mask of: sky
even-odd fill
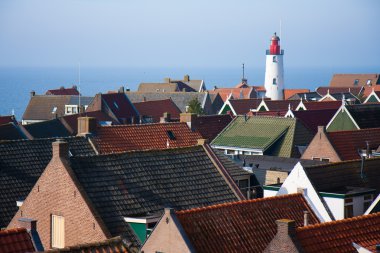
[[[29,67],[50,66],[62,67],[76,65],[79,61],[83,66],[98,67],[198,67],[200,68],[240,66],[242,62],[251,67],[263,67],[263,63],[270,38],[274,32],[280,33],[281,22],[281,44],[285,52],[284,60],[288,67],[362,67],[380,68],[380,46],[379,20],[380,0],[321,0],[315,1],[303,0],[265,1],[243,0],[186,0],[32,0],[0,0],[0,67],[25,66]]]

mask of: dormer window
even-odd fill
[[[277,83],[277,79],[275,78],[273,78],[273,85],[276,85]]]
[[[52,110],[52,114],[56,113],[57,109],[57,107],[55,105]]]
[[[355,79],[354,84],[354,86],[357,86],[359,83],[359,79]]]
[[[371,79],[368,79],[367,81],[367,85],[370,86],[371,86]]]

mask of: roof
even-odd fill
[[[65,115],[65,105],[69,104],[70,96],[50,95],[36,95],[32,96],[23,115],[22,120],[48,120],[56,118],[56,116],[61,116]]]
[[[229,101],[233,109],[236,113],[238,115],[243,115],[247,113],[251,110],[256,110],[259,105],[262,101],[263,99],[261,98],[259,99],[230,99]]]
[[[264,198],[235,202],[176,212],[177,217],[192,245],[197,252],[262,252],[270,242],[277,232],[276,220],[284,218],[292,219],[296,221],[296,226],[303,226],[304,211],[309,211],[311,224],[319,223],[318,219],[301,194],[289,194],[280,196]]]
[[[287,113],[287,111],[250,111],[250,112],[246,114],[249,116],[265,116],[280,117],[284,117]]]
[[[377,192],[380,192],[380,170],[378,169],[380,165],[380,158],[375,158],[373,159],[366,159],[364,162],[363,170],[361,170],[361,160],[357,160],[333,163],[323,165],[304,167],[305,172],[315,188],[319,192],[332,192],[336,193],[345,192],[348,187],[358,187],[376,189]],[[328,172],[328,176],[326,176],[326,172]]]
[[[229,115],[225,115],[205,115],[199,116],[195,119],[193,124],[192,127],[201,134],[202,137],[211,141],[231,122],[233,118]]]
[[[261,149],[265,154],[269,155],[285,157],[294,157],[299,156],[296,151],[296,145],[303,146],[308,145],[313,136],[297,119],[291,118],[283,118],[273,117],[257,116],[251,117],[237,116],[213,141],[211,144],[214,147],[231,147],[255,149]]]
[[[99,253],[103,252],[112,253],[126,253],[130,252],[129,247],[128,243],[119,236],[117,237],[112,238],[102,241],[96,242],[76,245],[59,249],[58,248],[52,249],[43,252],[50,253]]]
[[[359,156],[358,150],[365,150],[368,142],[370,150],[376,150],[380,145],[380,128],[370,128],[366,129],[350,131],[346,131],[328,132],[327,133],[328,138],[331,143],[341,159],[342,160],[349,160],[360,159],[360,154]]]
[[[32,238],[25,228],[16,228],[12,229],[0,230],[0,253],[16,253],[35,252],[36,250],[33,244]]]
[[[346,105],[346,108],[357,124],[361,129],[366,128],[373,128],[380,127],[380,104],[359,104],[357,105]]]
[[[129,119],[133,117],[137,117],[138,113],[129,99],[124,93],[111,93],[109,94],[101,94],[102,101],[104,101],[107,106],[112,112],[122,123],[123,119]]]
[[[27,137],[22,131],[19,126],[14,123],[9,123],[1,125],[0,126],[0,140],[12,140],[23,139],[27,139]]]
[[[162,117],[165,112],[171,113],[170,114],[171,118],[179,119],[181,111],[179,109],[171,99],[166,99],[162,100],[150,101],[139,102],[133,103],[135,107],[141,116],[149,116],[153,118],[153,122],[160,122],[160,117]]]
[[[286,99],[291,100],[300,100],[300,99],[308,101],[318,101],[322,96],[316,92],[309,92],[305,93],[297,93]]]
[[[341,220],[312,225],[304,227],[300,227],[296,229],[296,237],[304,252],[310,253],[315,252],[323,252],[350,253],[348,252],[357,253],[357,251],[352,244],[355,243],[374,252],[376,251],[375,246],[380,242],[380,213],[365,215]]]
[[[72,88],[67,88],[63,87],[63,86],[57,89],[51,89],[46,92],[46,95],[79,95],[79,91],[77,90],[77,86],[74,85]]]
[[[342,101],[344,97],[345,100],[353,100],[355,101],[359,99],[351,93],[349,92],[345,92],[343,93],[331,93],[330,96],[332,96],[334,99]]]
[[[290,106],[290,109],[296,109],[300,102],[297,100],[265,100],[264,102],[270,111],[285,111],[289,109]]]
[[[333,117],[335,114],[337,110],[335,109],[326,109],[324,110],[312,110],[296,111],[292,111],[293,115],[298,119],[310,130],[314,133],[314,134],[318,132],[318,126],[327,126],[327,125]]]
[[[232,98],[237,99],[247,99],[251,98],[256,97],[256,93],[253,87],[235,88],[237,87],[233,88],[217,88],[213,90],[209,91],[211,95],[212,94],[218,93],[225,102],[232,93]]]
[[[209,93],[205,92],[133,92],[129,91],[125,93],[128,97],[133,103],[147,101],[153,101],[158,100],[171,99],[181,111],[182,112],[186,112],[186,107],[192,99],[197,98],[203,108],[204,102]]]
[[[15,202],[19,200],[24,200],[50,161],[52,156],[52,143],[55,139],[51,139],[45,139],[25,140],[11,141],[0,143],[0,228],[6,227],[16,213],[18,209]],[[63,138],[69,142],[70,151],[72,155],[91,155],[96,154],[90,144],[85,138],[78,137]]]
[[[60,118],[60,120],[65,126],[67,128],[71,135],[75,135],[77,134],[78,126],[78,117],[95,117],[99,126],[101,122],[110,122],[113,124],[117,124],[119,123],[105,113],[101,111],[90,111],[92,112],[88,112],[77,114],[67,115]]]
[[[171,207],[177,210],[193,208],[233,201],[238,199],[224,179],[202,146],[195,146],[191,147],[151,151],[144,151],[85,157],[71,157],[71,166],[81,185],[112,236],[125,235],[133,242],[134,235],[128,224],[124,221],[124,217],[135,217],[162,212],[165,207]]]
[[[101,154],[121,152],[135,150],[160,149],[174,148],[181,147],[192,146],[197,144],[197,140],[203,138],[198,132],[194,132],[190,130],[186,123],[170,122],[172,123],[159,123],[151,124],[129,125],[105,126],[97,128],[96,136],[92,138],[93,141],[97,149]]]
[[[248,172],[239,165],[237,164],[233,161],[226,155],[221,151],[219,150],[214,149],[213,151],[221,162],[228,172],[232,177],[235,181],[239,179],[239,177],[244,176],[251,176],[252,174]]]
[[[308,89],[285,89],[283,90],[284,94],[284,99],[286,100],[293,96],[293,95],[301,93],[308,93],[311,91]]]
[[[17,123],[17,122],[14,115],[11,115],[7,116],[0,116],[0,125],[6,124],[9,123]]]
[[[319,102],[313,101],[302,101],[307,110],[318,110],[333,109],[337,110],[341,107],[342,103],[342,101],[323,101]]]
[[[322,96],[324,96],[328,94],[328,93],[332,94],[339,93],[352,93],[353,95],[357,95],[362,92],[362,87],[348,87],[350,86],[344,87],[334,87],[326,86],[322,86],[317,88],[316,87],[316,92]]]
[[[173,92],[180,91],[178,86],[177,83],[140,83],[138,88],[138,92]]]
[[[94,97],[82,96],[71,96],[68,104],[71,105],[76,105],[87,106],[93,101]]]
[[[346,87],[350,86],[352,87],[359,86],[357,87],[366,86],[369,79],[370,81],[371,79],[371,85],[379,84],[380,82],[380,75],[378,74],[334,74],[330,82],[329,86],[334,87]],[[356,86],[355,84],[355,80],[358,80]]]
[[[23,125],[23,128],[34,138],[43,138],[62,137],[66,137],[71,135],[69,131],[66,128],[61,122],[59,119],[51,119],[53,120],[49,120],[35,123],[31,124]]]

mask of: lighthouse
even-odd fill
[[[283,98],[284,81],[283,58],[284,50],[280,50],[280,39],[275,32],[271,39],[271,42],[269,50],[266,50],[266,59],[265,82],[265,86],[266,92],[265,96],[274,100],[282,100]]]

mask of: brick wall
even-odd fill
[[[276,184],[278,183],[283,183],[287,177],[289,173],[285,171],[279,171],[271,170],[267,170],[265,178],[265,185]],[[279,182],[278,181],[279,178]]]
[[[311,160],[314,158],[328,158],[330,163],[331,162],[337,162],[341,161],[333,146],[331,144],[326,134],[325,129],[324,127],[319,127],[317,133],[305,151],[301,158],[303,159],[307,159]]]
[[[51,215],[59,215],[64,217],[65,221],[65,246],[98,241],[107,239],[107,236],[101,227],[101,221],[97,221],[89,207],[86,203],[85,198],[81,193],[72,179],[73,173],[64,157],[68,155],[67,143],[63,142],[61,143],[53,142],[53,158],[20,208],[10,223],[8,228],[18,227],[18,218],[23,217],[37,220],[37,229],[43,245],[45,249],[51,248]]]
[[[295,221],[291,220],[284,219],[282,220],[278,220],[276,221],[277,225],[277,233],[270,243],[264,251],[266,253],[296,253],[300,252],[296,244],[295,235]]]

